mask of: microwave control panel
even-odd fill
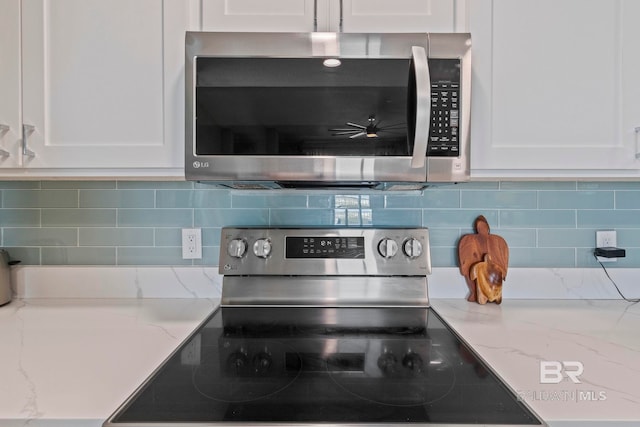
[[[427,152],[427,156],[454,157],[459,156],[460,145],[459,141],[460,105],[460,59],[436,59],[432,58],[428,60],[431,80],[431,119]]]

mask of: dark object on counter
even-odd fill
[[[12,298],[10,267],[11,266],[19,263],[21,261],[16,261],[10,260],[9,254],[6,250],[0,249],[0,306],[4,305],[10,302]]]
[[[601,247],[595,249],[595,255],[599,257],[612,258],[621,258],[626,256],[626,252],[625,249],[614,247]]]
[[[490,234],[490,227],[485,217],[481,215],[476,218],[474,225],[477,234],[465,234],[460,240],[458,245],[459,267],[461,273],[465,278],[470,291],[467,301],[483,304],[487,302],[495,302],[500,305],[502,298],[502,283],[505,279],[508,267],[509,250],[506,241],[500,236]]]

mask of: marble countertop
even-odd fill
[[[15,300],[0,310],[0,424],[4,427],[27,426],[45,426],[98,427],[212,311],[218,303],[215,298],[142,298],[110,299],[28,298]],[[517,393],[551,426],[585,426],[640,425],[640,305],[610,300],[505,300],[502,305],[489,304],[482,306],[459,299],[435,299],[432,306]],[[577,376],[581,383],[575,383],[566,378],[558,384],[540,382],[540,361],[580,362],[584,371]],[[576,363],[565,366],[566,371],[575,371]]]
[[[0,308],[0,426],[97,427],[140,385],[217,306],[217,300],[192,298],[176,299],[130,299],[18,299]]]
[[[640,305],[618,300],[505,300],[501,305],[489,304],[483,306],[460,299],[432,299],[433,308],[495,371],[533,410],[551,426],[640,426]],[[559,383],[558,372],[565,373]],[[570,378],[571,373],[579,384]]]

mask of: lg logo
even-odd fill
[[[557,384],[561,382],[565,375],[574,383],[577,384],[581,383],[578,377],[583,373],[584,367],[582,363],[578,361],[540,361],[540,384]]]
[[[209,162],[205,162],[195,161],[193,163],[193,167],[196,169],[201,168],[205,168],[209,167]]]

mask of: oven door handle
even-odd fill
[[[415,118],[415,128],[413,150],[411,162],[411,168],[420,168],[424,167],[429,136],[431,117],[431,81],[430,77],[426,51],[424,47],[418,46],[412,46],[412,55],[415,74],[416,103]]]

